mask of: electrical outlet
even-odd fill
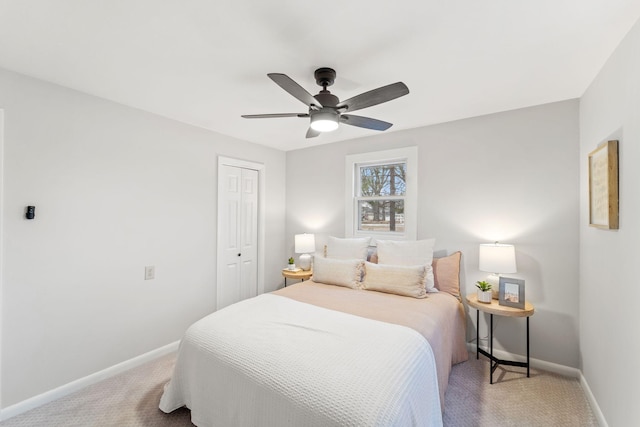
[[[155,278],[155,267],[153,266],[146,266],[145,269],[145,280],[150,280]]]

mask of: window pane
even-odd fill
[[[405,228],[404,215],[404,201],[400,200],[371,200],[367,201],[358,201],[358,229],[362,231],[383,232],[404,232]]]
[[[406,186],[405,182],[406,170],[406,163],[365,166],[360,166],[360,192],[359,196],[372,196],[405,195]]]

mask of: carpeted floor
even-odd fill
[[[592,411],[578,379],[567,377],[536,369],[530,369],[530,378],[526,378],[526,369],[500,365],[494,373],[494,385],[489,384],[489,361],[481,355],[478,361],[473,353],[468,361],[453,367],[445,399],[444,426],[530,426],[597,427],[598,423]]]
[[[530,379],[522,374],[522,368],[499,367],[494,376],[496,383],[490,385],[488,379],[488,362],[484,357],[477,361],[474,354],[467,362],[457,365],[453,369],[445,399],[444,426],[575,426],[585,427],[598,425],[577,379],[564,377],[532,368]],[[158,403],[165,383],[169,380],[175,361],[175,354],[171,354],[33,410],[0,423],[0,427],[25,427],[44,426],[49,427],[96,426],[140,427],[191,426],[189,410],[182,409],[166,415],[158,409]]]

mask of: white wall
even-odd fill
[[[526,280],[526,298],[536,306],[536,313],[531,321],[531,357],[572,367],[578,367],[578,187],[579,183],[578,102],[573,100],[421,128],[287,152],[287,251],[293,255],[293,235],[304,231],[318,233],[317,246],[321,246],[329,235],[344,236],[344,155],[417,145],[419,152],[419,171],[418,238],[437,237],[436,249],[463,252],[462,293],[475,292],[474,283],[488,275],[478,270],[478,244],[495,240],[515,244],[519,273],[512,275]],[[497,323],[495,346],[514,353],[526,354],[525,323],[522,319],[499,319]],[[468,335],[475,338],[475,311],[471,311]]]
[[[637,386],[640,381],[640,374],[636,368],[640,347],[640,337],[636,331],[640,321],[640,310],[636,304],[640,299],[640,287],[637,282],[638,242],[640,238],[640,170],[639,166],[640,158],[640,20],[611,57],[580,101],[580,272],[580,351],[583,373],[609,425],[614,426],[637,425],[640,414]],[[588,154],[602,142],[610,139],[619,139],[619,230],[613,231],[596,229],[588,226]]]
[[[280,268],[284,254],[285,153],[234,139],[6,71],[0,70],[0,107],[5,114],[4,173],[2,177],[4,198],[2,341],[2,407],[7,406],[178,340],[188,325],[215,308],[217,155],[225,155],[266,164],[267,208],[265,291],[273,290],[281,283]],[[143,281],[145,265],[155,265],[156,280]],[[36,205],[36,220],[23,219],[26,205]]]

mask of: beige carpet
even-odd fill
[[[526,378],[526,368],[500,366],[494,373],[494,385],[489,384],[489,360],[482,356],[476,361],[475,351],[468,361],[453,367],[445,399],[444,426],[451,426],[562,426],[589,427],[598,425],[578,379],[562,376],[536,369],[530,369],[530,378]]]
[[[498,383],[488,384],[488,362],[483,357],[478,362],[473,354],[469,361],[454,367],[445,399],[444,426],[598,426],[577,379],[563,377],[546,372],[532,369],[530,379],[521,374],[522,368],[498,368],[494,376]],[[0,423],[0,427],[24,427],[44,426],[48,427],[97,426],[140,427],[191,426],[189,410],[181,409],[169,414],[162,413],[157,407],[164,385],[170,377],[176,356],[171,354],[26,413]]]

